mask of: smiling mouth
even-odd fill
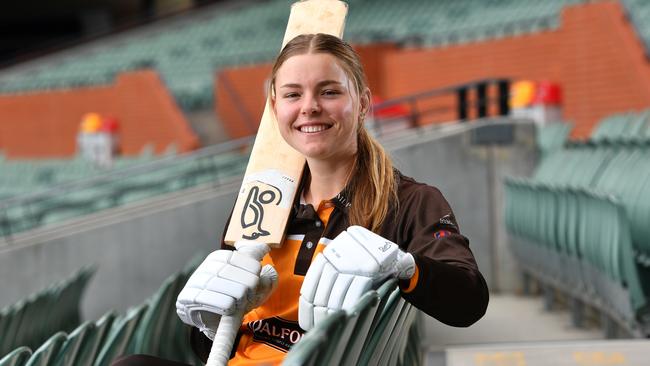
[[[330,128],[332,126],[323,124],[318,124],[320,125],[307,125],[301,126],[299,127],[299,131],[305,133],[316,133],[321,132]]]

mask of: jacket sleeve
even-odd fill
[[[485,313],[489,299],[487,284],[479,270],[474,257],[469,247],[469,240],[461,234],[453,213],[448,203],[438,189],[422,184],[416,183],[404,194],[400,194],[400,201],[394,221],[393,236],[400,247],[413,255],[417,268],[416,273],[411,280],[399,281],[403,298],[427,314],[448,325],[463,327],[469,326],[481,318]]]

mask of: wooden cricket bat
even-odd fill
[[[294,201],[305,164],[305,158],[286,143],[280,134],[268,97],[265,108],[230,222],[225,235],[225,242],[231,244],[243,240],[250,240],[266,244],[272,247],[279,247],[284,237],[292,205]],[[327,33],[342,38],[347,11],[347,4],[337,0],[306,0],[293,3],[283,41],[282,47],[292,39],[301,34]],[[226,365],[244,314],[236,314],[221,319],[208,361],[207,366]]]
[[[224,239],[229,245],[241,239],[261,241],[273,247],[279,246],[283,238],[291,206],[294,200],[305,163],[304,157],[287,144],[280,135],[276,120],[271,110],[270,98],[267,98],[266,105],[231,219]],[[282,46],[300,34],[325,33],[341,37],[343,32],[347,5],[339,0],[309,0],[293,3]]]

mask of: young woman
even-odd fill
[[[281,52],[272,70],[269,92],[282,136],[294,148],[306,157],[307,166],[298,201],[294,205],[286,238],[281,248],[271,250],[264,256],[260,275],[260,264],[226,247],[211,254],[192,276],[178,298],[177,307],[182,320],[195,327],[191,343],[201,358],[206,360],[220,316],[231,314],[240,307],[250,310],[244,319],[230,365],[279,364],[291,346],[330,309],[348,307],[369,287],[388,276],[398,277],[403,298],[430,316],[452,326],[469,326],[485,314],[489,292],[465,238],[461,235],[451,208],[438,189],[415,181],[397,172],[383,149],[364,129],[364,118],[369,112],[371,96],[359,58],[350,46],[336,37],[322,34],[296,36]],[[135,364],[137,360],[150,364],[164,364],[161,359],[131,357],[119,365]]]

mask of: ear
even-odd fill
[[[365,116],[369,111],[370,109],[372,97],[371,98],[371,93],[370,89],[366,87],[362,94],[361,94],[359,99],[360,105],[360,114]]]

